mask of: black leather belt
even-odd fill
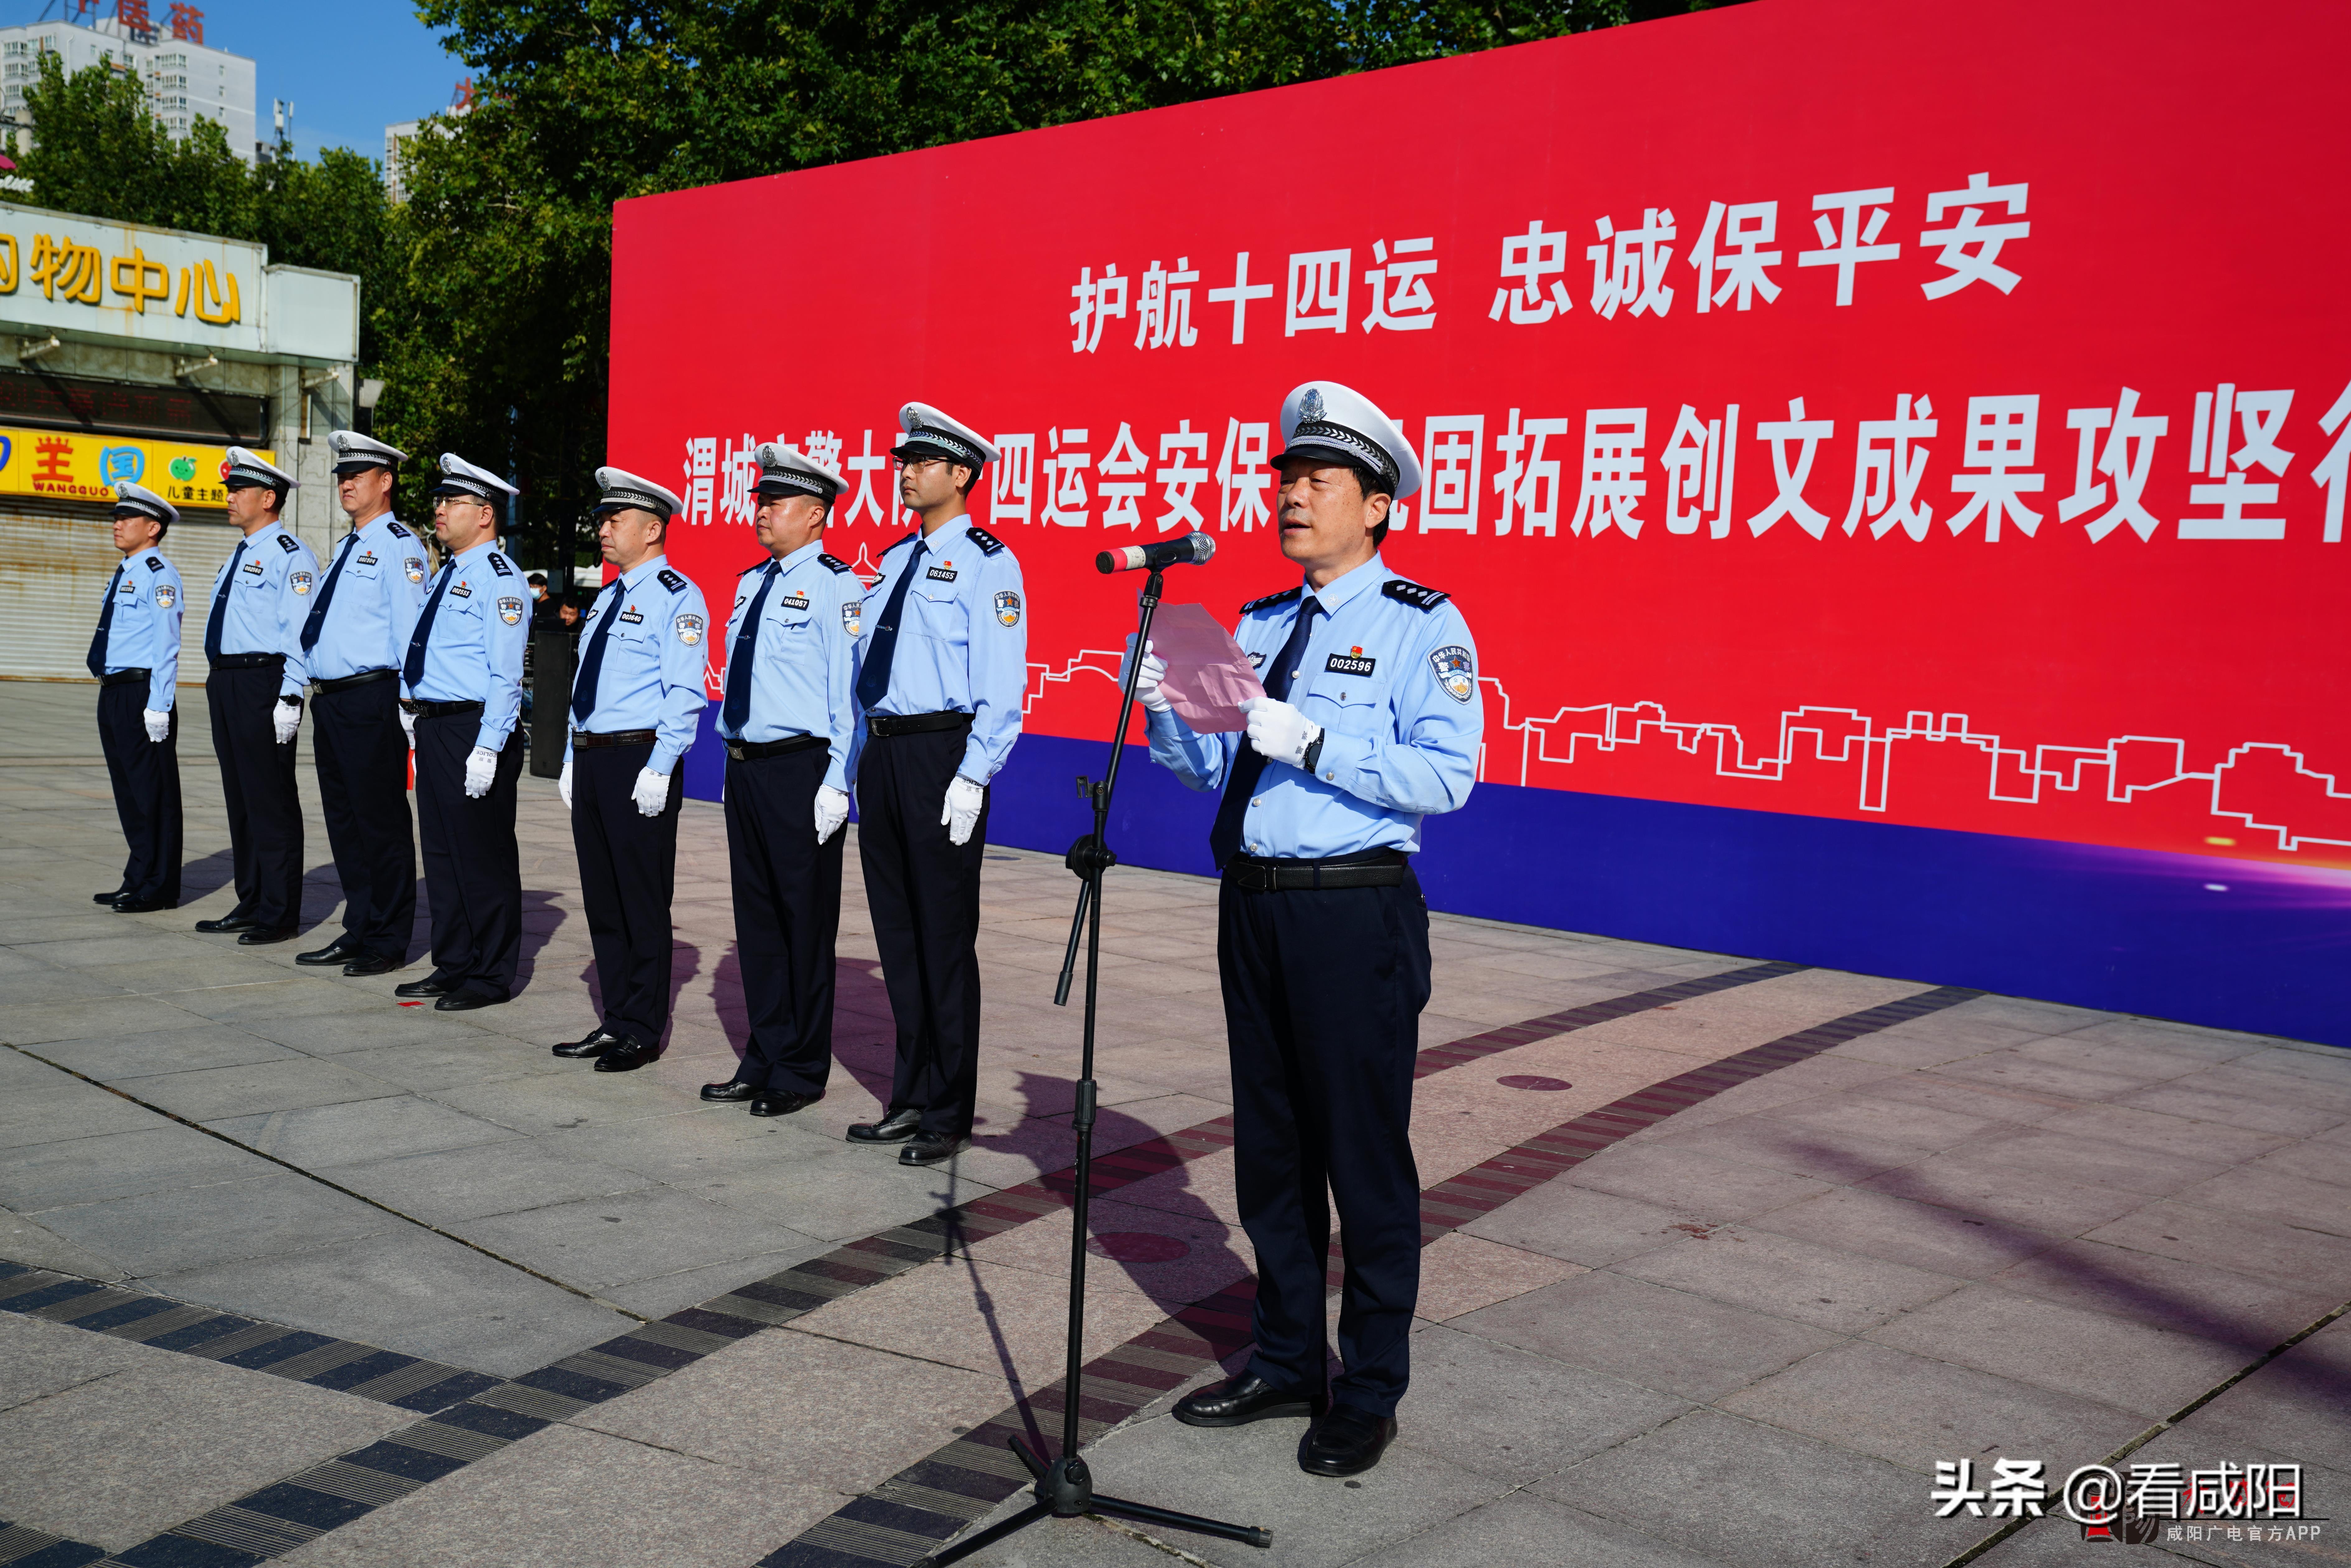
[[[829,737],[809,734],[760,743],[748,743],[737,740],[727,740],[724,743],[728,758],[737,761],[757,760],[829,746]]]
[[[402,704],[404,709],[418,717],[430,718],[455,716],[479,716],[484,712],[485,705],[479,701],[408,701]]]
[[[321,694],[332,693],[364,685],[393,678],[395,672],[387,668],[361,672],[350,676],[332,679],[319,679],[315,682],[316,690]]]
[[[151,670],[144,668],[122,670],[102,675],[100,681],[101,686],[110,686],[147,683],[151,677]]]
[[[868,734],[878,738],[947,730],[969,727],[975,718],[973,713],[958,710],[911,715],[868,715]]]
[[[283,667],[286,656],[281,653],[226,653],[210,661],[213,668],[233,670]]]
[[[608,747],[654,744],[657,740],[657,731],[651,729],[598,733],[575,730],[570,733],[573,746],[579,748]]]
[[[1224,880],[1247,892],[1269,892],[1335,889],[1401,885],[1407,872],[1407,858],[1401,851],[1381,850],[1364,854],[1317,861],[1270,859],[1237,855],[1228,862],[1223,873]]]

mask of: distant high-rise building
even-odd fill
[[[422,120],[413,120],[386,126],[384,136],[383,177],[389,199],[396,204],[406,198],[406,183],[402,170],[402,145],[419,134],[428,121]],[[451,101],[444,113],[449,118],[462,117],[471,111],[475,99],[475,86],[471,78],[459,80],[453,91]]]
[[[114,0],[114,15],[99,17],[97,0],[66,0],[66,19],[0,27],[0,107],[20,133],[29,125],[25,91],[37,80],[41,56],[57,55],[68,77],[96,64],[140,75],[157,119],[175,139],[185,139],[199,117],[222,124],[231,147],[250,164],[257,155],[255,61],[204,44],[203,11],[188,4],[169,4],[161,23],[151,21],[149,0]]]

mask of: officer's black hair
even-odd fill
[[[958,486],[958,497],[967,499],[977,485],[984,471],[985,464],[972,465],[950,459],[951,465],[965,466],[969,474],[969,478]]]
[[[283,482],[273,482],[269,486],[274,497],[274,509],[282,512],[290,494],[290,485]]]

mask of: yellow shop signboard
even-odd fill
[[[114,499],[120,483],[138,483],[179,505],[219,508],[226,506],[222,474],[226,447],[152,439],[0,426],[0,496],[26,496],[105,504]],[[262,458],[274,462],[274,450],[255,448]]]

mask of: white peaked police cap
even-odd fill
[[[594,509],[599,514],[627,508],[650,511],[665,522],[684,507],[684,502],[674,492],[648,479],[613,466],[601,466],[594,472],[601,497]]]
[[[118,517],[127,510],[151,517],[169,525],[177,522],[179,515],[175,507],[161,495],[135,483],[126,482],[118,486],[118,498],[113,510]]]
[[[821,501],[830,502],[845,488],[845,477],[835,466],[819,461],[789,444],[771,442],[759,444],[753,453],[760,472],[757,493],[768,497],[798,493],[810,495]]]
[[[1285,449],[1273,461],[1277,465],[1289,456],[1319,456],[1363,464],[1383,478],[1395,499],[1402,500],[1416,493],[1423,482],[1418,458],[1402,432],[1377,405],[1357,392],[1335,382],[1315,381],[1301,384],[1285,398],[1279,416]]]
[[[225,485],[231,488],[282,486],[289,489],[299,487],[291,475],[244,447],[233,445],[228,448],[221,468],[221,475]]]
[[[351,430],[340,430],[329,434],[329,444],[335,461],[334,469],[339,478],[372,467],[393,468],[407,458],[407,454],[391,444]]]
[[[518,489],[502,478],[453,453],[443,453],[439,459],[440,479],[433,492],[434,496],[469,495],[486,500],[496,500],[499,496],[518,497]]]
[[[919,402],[910,402],[901,408],[898,418],[904,436],[891,455],[902,461],[928,457],[941,457],[972,466],[975,470],[999,458],[999,450],[975,431],[935,408]]]

